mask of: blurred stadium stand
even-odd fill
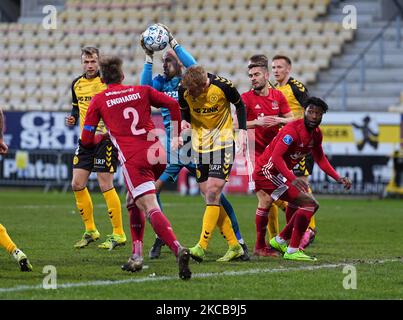
[[[150,23],[159,21],[167,24],[180,42],[203,64],[212,72],[228,77],[243,91],[249,88],[245,65],[249,56],[262,51],[270,56],[279,53],[287,54],[294,60],[294,76],[309,85],[315,83],[319,70],[329,67],[332,56],[340,55],[346,42],[353,40],[354,30],[344,30],[339,22],[324,20],[329,10],[330,0],[276,0],[272,1],[254,0],[231,0],[161,1],[121,0],[117,1],[99,0],[81,1],[75,0],[53,1],[58,10],[57,30],[45,30],[42,26],[42,9],[46,1],[22,1],[22,15],[19,23],[0,23],[0,53],[2,61],[0,72],[6,76],[0,81],[4,91],[0,101],[6,110],[68,110],[70,106],[70,82],[82,72],[79,60],[80,48],[85,45],[97,45],[105,53],[119,54],[124,58],[126,66],[126,83],[138,83],[144,56],[138,42],[139,35]]]
[[[401,23],[394,15],[385,13],[386,7],[390,7],[396,1],[368,0],[351,0],[347,1],[327,0],[195,0],[190,2],[186,0],[85,0],[22,0],[20,9],[18,1],[3,0],[0,5],[3,20],[0,24],[0,71],[3,75],[0,83],[3,93],[0,98],[0,103],[5,110],[68,110],[70,106],[70,82],[82,72],[79,60],[80,48],[85,45],[99,46],[102,52],[121,55],[125,59],[126,71],[126,83],[138,83],[144,56],[138,42],[139,35],[152,22],[162,22],[168,25],[178,40],[210,71],[231,78],[241,92],[249,88],[245,65],[249,55],[262,52],[270,56],[281,53],[290,56],[293,61],[293,76],[306,84],[312,93],[325,97],[334,110],[363,110],[374,111],[399,110],[403,69],[401,42]],[[50,2],[58,10],[56,30],[44,30],[42,20],[45,15],[41,9]],[[358,28],[354,30],[343,29],[342,22],[345,15],[342,10],[347,5],[355,5],[358,15]],[[22,13],[18,22],[8,22],[18,9]],[[382,36],[374,39],[382,31]]]
[[[403,1],[359,0],[361,1],[343,1],[329,7],[329,14],[325,19],[335,21],[342,21],[343,17],[342,8],[346,5],[352,5],[356,8],[358,15],[357,27],[354,41],[345,44],[343,54],[332,58],[329,69],[319,72],[316,83],[311,88],[311,93],[324,96],[333,110],[348,111],[388,111],[399,111],[398,107],[394,109],[389,107],[399,104],[402,87],[401,83],[403,79],[403,66],[402,53],[401,22]]]

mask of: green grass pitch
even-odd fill
[[[403,202],[399,200],[358,199],[348,198],[319,198],[321,206],[317,214],[318,236],[307,252],[317,257],[318,261],[314,263],[300,263],[285,261],[281,258],[254,258],[249,262],[218,263],[214,261],[226,252],[226,243],[218,231],[214,233],[206,260],[202,263],[191,262],[193,277],[190,281],[181,281],[178,277],[177,265],[174,257],[165,246],[159,260],[151,260],[146,257],[155,237],[150,224],[146,224],[144,249],[146,268],[137,273],[122,272],[120,267],[128,258],[131,253],[130,240],[125,246],[109,252],[98,248],[94,243],[81,250],[74,249],[73,244],[82,236],[83,228],[80,216],[76,211],[73,194],[49,193],[22,190],[18,191],[0,190],[1,215],[0,220],[16,243],[28,256],[34,267],[34,271],[29,273],[20,272],[16,263],[3,249],[0,254],[0,299],[109,299],[180,300],[237,299],[241,300],[286,299],[403,299],[402,263],[403,247]],[[204,207],[201,197],[182,197],[175,194],[161,194],[165,211],[181,243],[186,246],[192,246],[198,241]],[[254,195],[244,196],[228,196],[236,211],[242,233],[251,252],[254,246],[255,234],[254,219],[257,201]],[[102,195],[93,192],[96,225],[101,233],[101,241],[112,231]],[[57,273],[57,289],[43,289],[43,282],[48,273],[43,273],[44,266],[55,266]],[[345,289],[342,283],[353,285],[351,269],[345,265],[352,265],[356,271],[356,289]],[[123,215],[126,234],[130,238],[127,213],[122,195]],[[280,226],[284,224],[284,214],[280,212]]]

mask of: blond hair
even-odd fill
[[[187,89],[192,88],[199,87],[203,87],[205,86],[208,79],[207,73],[203,67],[198,65],[194,66],[192,66],[186,69],[185,73],[183,74],[182,81],[182,86]]]

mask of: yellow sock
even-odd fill
[[[311,220],[310,221],[309,228],[313,229],[314,230],[316,229],[316,225],[315,216],[312,216]]]
[[[111,223],[113,228],[113,234],[123,235],[124,233],[122,221],[122,216],[121,203],[118,195],[114,187],[111,189],[103,193],[107,206],[108,210],[108,214],[111,219]]]
[[[75,194],[77,208],[79,209],[80,213],[80,214],[85,225],[86,231],[95,231],[96,229],[94,221],[92,200],[90,196],[89,192],[87,188],[83,188],[85,189],[78,191],[74,191],[74,196]]]
[[[221,205],[220,210],[220,212],[219,217],[217,223],[217,225],[225,239],[227,240],[229,246],[233,246],[238,244],[238,241],[234,232],[231,221],[228,215],[223,207]]]
[[[280,200],[278,200],[274,202],[279,208],[285,212],[288,203],[285,201],[278,199]]]
[[[278,214],[278,209],[277,205],[273,204],[272,205],[270,208],[268,218],[268,223],[267,230],[268,228],[269,238],[271,239],[277,235],[278,235],[279,231]]]
[[[0,246],[4,247],[8,253],[9,251],[10,255],[17,247],[14,242],[13,242],[9,236],[5,227],[1,224],[0,225]]]
[[[211,240],[212,232],[213,232],[218,220],[220,213],[220,206],[218,205],[207,205],[205,211],[203,218],[203,222],[202,231],[199,242],[199,245],[205,250],[207,249],[210,238]]]

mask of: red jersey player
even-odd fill
[[[136,204],[131,211],[131,223],[136,225],[132,230],[134,252],[122,269],[133,272],[141,270],[143,265],[142,246],[145,220],[144,212],[149,220],[155,232],[169,247],[178,258],[180,279],[186,280],[190,278],[189,262],[190,254],[188,249],[181,246],[176,238],[169,222],[161,210],[156,199],[154,183],[165,169],[166,158],[163,147],[156,136],[151,133],[154,125],[151,119],[151,105],[158,107],[164,106],[170,110],[172,124],[178,124],[181,120],[179,105],[177,101],[158,91],[149,86],[128,86],[120,84],[124,78],[122,67],[122,60],[118,57],[108,57],[101,60],[100,65],[101,78],[107,85],[107,89],[93,97],[86,116],[82,137],[82,145],[89,147],[95,145],[94,134],[98,122],[102,118],[107,128],[111,139],[118,151],[126,186]],[[173,137],[172,146],[180,146],[181,138]]]
[[[318,210],[319,205],[315,198],[308,192],[309,186],[303,178],[295,176],[292,170],[301,158],[312,152],[314,160],[324,172],[343,185],[346,189],[350,189],[351,183],[347,177],[341,178],[328,161],[322,149],[322,133],[319,127],[323,115],[328,109],[327,104],[319,98],[311,97],[306,101],[304,119],[297,120],[289,123],[283,127],[258,160],[253,176],[255,181],[256,191],[263,191],[274,201],[278,199],[288,201],[286,213],[288,223],[280,234],[270,240],[270,246],[284,254],[284,258],[290,260],[315,261],[316,259],[305,254],[303,250],[299,249],[300,242],[312,216]]]
[[[282,93],[271,86],[269,82],[268,59],[265,55],[255,55],[250,58],[248,66],[248,75],[252,86],[251,90],[242,94],[242,99],[246,107],[247,113],[247,129],[253,128],[255,133],[254,153],[249,156],[256,160],[264,151],[279,131],[279,125],[287,123],[294,118],[287,101]],[[278,209],[276,205],[272,204],[268,196],[263,191],[257,191],[258,205],[256,212],[255,220],[257,237],[253,255],[262,256],[279,256],[278,252],[269,247],[265,242],[266,228],[269,228],[270,239],[279,233],[278,222]]]

